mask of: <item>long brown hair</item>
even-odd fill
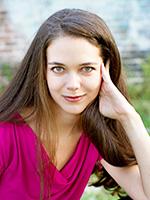
[[[50,97],[49,91],[47,86],[46,77],[47,60],[46,59],[46,50],[53,40],[64,35],[69,35],[75,37],[83,37],[93,44],[100,48],[104,63],[105,65],[108,59],[110,62],[110,75],[113,82],[126,98],[128,99],[126,88],[123,79],[121,61],[119,52],[111,32],[103,20],[98,16],[90,12],[78,9],[64,9],[55,13],[51,16],[42,24],[37,33],[22,62],[18,71],[7,89],[0,98],[0,121],[6,121],[11,120],[14,113],[19,112],[24,108],[32,107],[32,113],[30,113],[30,117],[35,116],[37,134],[39,141],[44,134],[46,148],[50,147],[49,152],[52,160],[55,160],[56,136],[52,133],[56,132],[57,125],[53,114],[52,105],[53,103]],[[98,96],[83,112],[81,115],[81,120],[84,132],[91,138],[91,140],[95,145],[104,159],[115,166],[121,166],[132,165],[136,163],[134,154],[129,141],[120,123],[116,120],[107,118],[101,115],[98,107],[99,101]],[[116,189],[117,185],[104,169],[102,169],[101,174],[97,173],[96,166],[93,172],[99,175],[99,181],[92,184],[96,186],[103,185],[108,188],[112,188]]]

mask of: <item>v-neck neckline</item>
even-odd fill
[[[84,134],[82,131],[81,134],[79,138],[75,148],[72,154],[68,160],[66,162],[61,169],[57,169],[57,168],[53,162],[51,162],[51,160],[43,144],[40,141],[40,145],[42,152],[42,156],[44,160],[48,166],[47,166],[48,168],[53,167],[55,171],[59,172],[57,173],[62,173],[71,162],[76,153],[79,146],[84,135]],[[18,111],[17,115],[23,122],[29,130],[32,135],[36,138],[37,141],[38,139],[37,134],[35,132],[32,128],[24,119],[20,113]]]
[[[76,153],[78,148],[79,148],[79,146],[81,143],[82,139],[84,135],[83,132],[82,132],[79,138],[75,148],[69,159],[68,159],[62,167],[61,169],[58,169],[53,162],[51,162],[50,158],[48,154],[43,145],[42,143],[41,146],[41,147],[45,158],[48,163],[51,163],[51,164],[55,170],[59,173],[63,173],[69,164],[71,164],[71,162],[73,159]]]

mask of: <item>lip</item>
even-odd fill
[[[66,101],[73,102],[78,102],[82,100],[85,95],[84,93],[84,95],[72,96],[63,96]]]

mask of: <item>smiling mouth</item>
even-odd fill
[[[85,95],[81,95],[79,96],[63,96],[66,101],[73,102],[77,102],[82,100]]]

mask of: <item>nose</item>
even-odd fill
[[[66,88],[69,90],[75,91],[79,89],[80,87],[80,79],[79,75],[78,75],[75,73],[71,73],[67,75],[69,76],[66,78]]]

